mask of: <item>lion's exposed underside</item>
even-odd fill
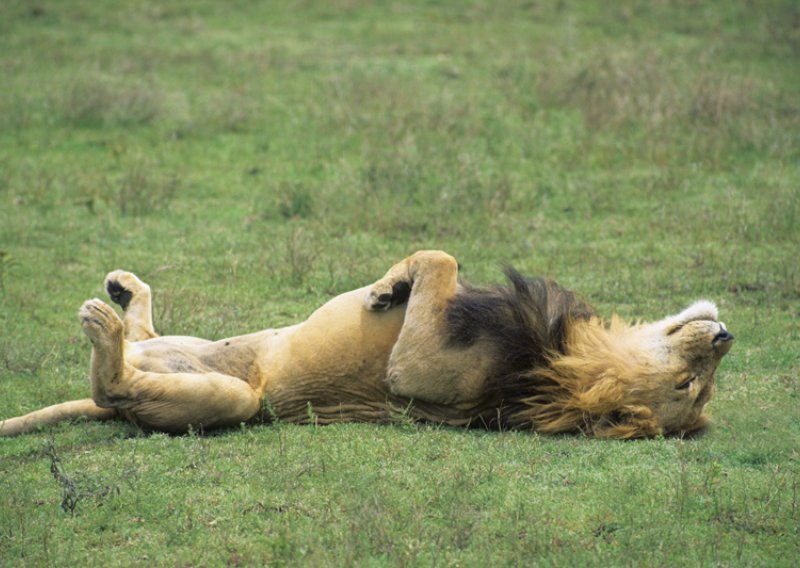
[[[0,423],[0,435],[18,434],[77,415],[101,420],[121,416],[145,428],[174,432],[230,426],[266,417],[295,422],[388,421],[400,410],[415,418],[457,425],[532,429],[544,432],[580,432],[594,436],[624,438],[696,431],[706,423],[702,411],[714,391],[714,371],[734,339],[718,320],[716,307],[709,302],[697,302],[679,314],[651,324],[627,326],[615,318],[606,326],[577,296],[548,280],[527,280],[509,269],[510,285],[486,289],[474,288],[458,283],[456,260],[441,251],[420,251],[397,264],[371,286],[337,296],[298,325],[215,341],[186,337],[159,337],[154,331],[149,287],[128,271],[110,272],[105,288],[126,313],[123,321],[109,305],[97,299],[87,301],[80,310],[81,327],[92,343],[91,399],[67,402]]]

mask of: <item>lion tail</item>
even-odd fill
[[[0,421],[0,437],[8,437],[28,433],[35,430],[40,426],[53,424],[62,421],[81,417],[92,420],[107,420],[118,416],[118,410],[111,408],[102,408],[96,405],[92,399],[82,399],[62,403],[47,407],[21,416]]]

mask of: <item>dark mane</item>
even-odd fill
[[[514,411],[510,406],[522,397],[532,395],[539,385],[531,381],[531,371],[548,365],[548,360],[563,354],[569,328],[575,321],[586,321],[596,314],[594,309],[574,293],[545,278],[527,279],[510,266],[504,271],[510,283],[481,289],[466,284],[448,306],[447,321],[450,346],[456,347],[468,347],[479,341],[487,341],[496,355],[498,364],[487,381],[487,397],[504,407],[504,415]]]

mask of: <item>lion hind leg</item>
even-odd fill
[[[85,302],[78,313],[82,330],[92,343],[91,372],[90,379],[92,391],[92,397],[96,404],[103,407],[115,407],[117,401],[125,398],[125,389],[124,380],[126,371],[124,357],[124,324],[117,314],[109,305],[98,299],[93,299]]]
[[[238,378],[214,372],[204,373],[178,373],[162,374],[134,370],[126,377],[127,397],[121,405],[123,415],[142,427],[176,433],[185,433],[191,428],[200,429],[235,426],[247,421],[257,414],[261,407],[261,395],[246,382]]]
[[[131,272],[116,270],[109,273],[104,280],[105,288],[112,301],[120,306],[125,312],[124,322],[125,338],[130,341],[141,341],[157,337],[153,324],[151,292],[150,287]]]
[[[117,417],[117,410],[112,408],[102,408],[96,405],[92,399],[83,399],[53,405],[21,416],[0,421],[0,436],[7,437],[19,435],[31,432],[41,426],[53,424],[70,419],[81,418],[93,420],[107,420]]]
[[[124,323],[112,308],[99,299],[85,301],[79,313],[82,329],[92,343],[92,357],[91,376],[92,398],[98,407],[118,409],[124,417],[143,427],[178,433],[187,431],[191,427],[206,428],[235,425],[250,419],[260,409],[261,397],[247,382],[235,377],[214,372],[198,373],[161,373],[139,370],[125,361]]]

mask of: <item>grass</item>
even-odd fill
[[[102,276],[118,266],[135,271],[153,286],[158,331],[216,338],[299,321],[332,295],[372,282],[396,260],[418,248],[442,248],[457,256],[467,279],[480,284],[496,281],[504,263],[554,278],[585,295],[604,313],[652,320],[701,297],[714,299],[738,342],[720,369],[713,428],[702,438],[613,443],[578,438],[458,430],[429,425],[298,427],[282,424],[184,437],[144,435],[125,423],[62,425],[0,443],[0,560],[4,566],[97,564],[210,565],[793,565],[798,553],[800,286],[800,85],[796,69],[800,12],[793,2],[563,2],[454,2],[136,3],[10,2],[0,4],[0,417],[11,416],[66,399],[87,396],[88,345],[78,330],[76,310],[84,299],[102,295]]]

